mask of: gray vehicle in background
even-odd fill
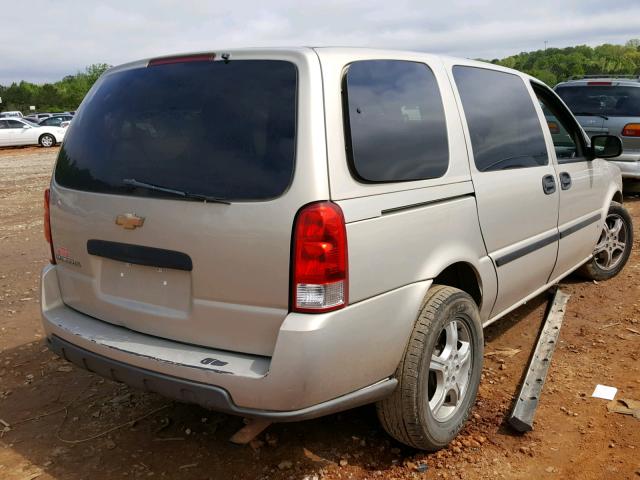
[[[636,190],[640,190],[640,135],[640,76],[588,76],[583,78],[560,83],[555,88],[556,92],[572,111],[589,136],[605,134],[617,135],[621,138],[623,145],[623,154],[613,161],[620,169],[627,186]]]

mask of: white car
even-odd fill
[[[2,118],[17,117],[22,118],[23,116],[22,112],[18,111],[3,111],[5,112],[0,112],[0,118]]]
[[[59,143],[61,143],[65,135],[66,129],[52,126],[41,126],[21,118],[0,118],[0,146],[39,145],[43,147],[52,147]]]

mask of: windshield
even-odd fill
[[[37,123],[29,120],[28,120],[25,118],[21,118],[20,120],[24,123],[34,127],[39,127],[42,126]]]
[[[582,115],[629,116],[640,116],[640,87],[624,86],[565,86],[556,88],[556,92],[568,106],[575,115]]]
[[[60,185],[80,190],[141,196],[168,197],[168,193],[127,183],[124,179],[133,179],[175,190],[227,200],[266,200],[281,195],[290,183],[294,169],[297,69],[291,62],[273,60],[237,60],[229,62],[215,61],[184,62],[133,69],[106,75],[89,94],[75,118],[59,155],[55,178]]]

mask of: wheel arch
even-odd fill
[[[611,199],[611,201],[617,202],[621,204],[623,203],[623,196],[621,191],[615,191]]]
[[[440,272],[433,280],[433,284],[447,285],[461,290],[469,294],[473,299],[480,309],[483,303],[483,289],[481,276],[476,268],[472,264],[465,261],[458,261],[449,265]]]

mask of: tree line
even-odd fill
[[[605,44],[594,47],[584,45],[562,48],[550,48],[529,52],[524,52],[501,59],[492,59],[492,63],[519,70],[538,78],[551,86],[574,77],[580,77],[586,75],[633,75],[640,76],[640,39],[632,39],[621,45]]]
[[[0,86],[0,96],[2,100],[0,111],[8,110],[12,111],[17,110],[28,114],[30,106],[35,106],[38,112],[72,111],[76,109],[90,88],[96,81],[110,66],[104,63],[89,65],[85,70],[74,75],[65,76],[62,80],[52,83],[36,84],[25,81],[15,82],[8,86]]]
[[[551,86],[571,78],[586,75],[640,75],[640,39],[631,39],[623,45],[604,44],[594,47],[584,45],[562,48],[550,48],[529,52],[524,52],[501,59],[494,59],[489,62],[522,71],[538,78]],[[103,63],[89,65],[83,72],[67,76],[55,83],[36,84],[25,81],[15,82],[8,86],[0,86],[0,96],[2,100],[0,110],[18,110],[27,113],[30,106],[35,106],[38,112],[75,110],[92,85],[110,66]]]

